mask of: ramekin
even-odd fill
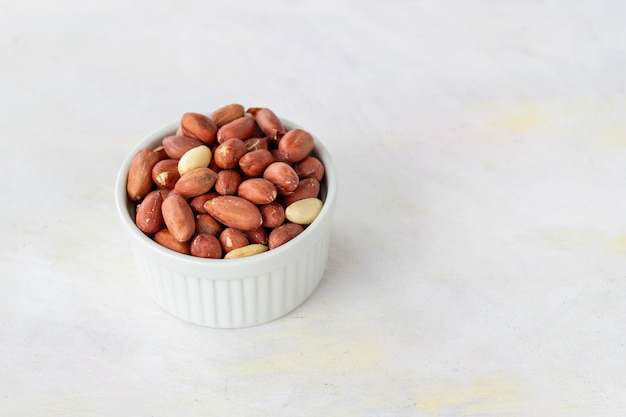
[[[321,185],[321,198],[324,202],[323,208],[316,219],[301,234],[281,247],[259,254],[239,259],[204,259],[178,253],[159,245],[137,228],[134,221],[134,204],[129,201],[126,191],[127,174],[131,160],[140,149],[160,146],[163,137],[174,134],[179,122],[173,122],[149,134],[132,149],[122,164],[118,174],[115,189],[116,208],[132,248],[139,278],[151,297],[162,309],[184,321],[213,328],[240,328],[258,325],[280,318],[298,307],[314,292],[323,276],[327,265],[332,216],[336,205],[337,185],[336,173],[330,154],[314,134],[315,146],[313,154],[321,160],[325,167],[325,175]],[[285,119],[280,119],[288,130],[301,127]]]

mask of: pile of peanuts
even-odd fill
[[[245,109],[241,104],[233,103],[219,108],[209,115],[197,113],[185,113],[175,134],[163,138],[161,145],[153,149],[141,149],[131,160],[127,178],[127,195],[136,206],[135,223],[141,231],[166,248],[182,253],[204,258],[238,258],[258,254],[281,246],[299,235],[317,217],[323,206],[319,188],[325,172],[323,162],[312,154],[315,144],[311,134],[298,128],[287,131],[278,117],[270,109],[256,107]]]

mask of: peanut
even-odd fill
[[[189,241],[195,232],[196,226],[194,215],[188,203],[179,195],[174,195],[164,198],[162,205],[162,211],[165,224],[176,241],[185,242]]]
[[[217,178],[217,174],[209,168],[197,168],[182,176],[177,182],[174,187],[174,190],[181,196],[186,198],[191,197],[195,197],[207,193],[213,186]]]
[[[240,159],[243,156],[248,152],[245,144],[241,139],[233,138],[223,142],[215,149],[214,156],[215,164],[222,169],[232,169],[237,167]]]
[[[219,236],[219,240],[222,246],[223,250],[227,253],[235,249],[245,246],[249,244],[248,237],[241,231],[230,227],[225,229],[221,232]]]
[[[280,226],[285,220],[285,213],[283,205],[277,201],[271,203],[263,205],[259,207],[262,217],[262,227],[273,228]]]
[[[285,134],[278,142],[278,150],[281,155],[290,162],[294,163],[303,160],[314,148],[314,140],[311,134],[301,129],[293,129]]]
[[[157,232],[163,228],[164,222],[162,211],[163,194],[161,190],[154,190],[146,195],[142,202],[138,206],[136,212],[136,226],[142,231],[147,234],[152,234]]]
[[[266,134],[266,135],[275,139],[284,134],[285,130],[280,120],[273,111],[267,108],[257,108],[253,109],[249,109],[248,113],[252,114],[255,120],[261,131]]]
[[[152,170],[151,175],[153,181],[158,187],[166,189],[173,189],[175,184],[181,176],[178,170],[178,161],[174,159],[163,159],[156,163]]]
[[[207,214],[206,210],[204,208],[204,203],[210,199],[215,197],[219,195],[217,192],[211,191],[210,192],[193,197],[189,203],[194,213],[199,214]]]
[[[209,234],[217,237],[222,232],[223,228],[221,224],[214,218],[208,214],[198,214],[196,217],[196,234]]]
[[[242,181],[241,176],[238,171],[229,169],[225,169],[218,172],[218,176],[214,186],[217,193],[221,195],[234,195]]]
[[[245,139],[244,143],[248,152],[253,151],[259,149],[263,149],[268,150],[269,147],[268,138],[262,137],[251,137],[253,138]]]
[[[262,253],[268,250],[267,246],[260,244],[251,244],[246,246],[235,249],[227,253],[224,257],[224,259],[229,259],[240,258],[254,255]]]
[[[171,233],[168,229],[163,229],[154,234],[154,240],[161,245],[171,250],[184,254],[190,254],[190,242],[181,242],[175,239]]]
[[[299,183],[299,178],[292,166],[284,162],[273,162],[263,171],[263,177],[274,184],[281,195],[287,195],[295,191]]]
[[[266,231],[262,226],[258,228],[243,232],[246,237],[250,243],[254,243],[258,244],[267,245],[268,241],[268,235]]]
[[[198,139],[206,144],[211,145],[215,142],[218,129],[216,123],[207,116],[197,113],[184,113],[181,119],[180,126],[184,135],[190,137]]]
[[[320,183],[316,179],[312,178],[305,178],[300,180],[298,186],[293,193],[287,195],[282,198],[281,202],[284,207],[287,207],[294,202],[300,200],[307,198],[316,197],[319,195],[320,189]]]
[[[215,122],[218,128],[219,128],[239,118],[244,116],[245,112],[245,107],[239,104],[233,103],[221,107],[215,110],[209,117],[211,119]]]
[[[229,139],[236,138],[241,140],[245,140],[251,137],[254,133],[256,125],[255,126],[255,121],[252,117],[244,116],[236,119],[222,126],[217,132],[217,140],[219,144],[223,143]]]
[[[267,204],[273,202],[277,196],[277,190],[275,185],[271,182],[263,178],[253,178],[242,181],[237,190],[238,195],[255,204]]]
[[[264,171],[274,160],[274,159],[270,151],[265,149],[258,149],[249,152],[242,156],[239,161],[239,166],[243,173],[250,177],[255,177],[261,175]]]
[[[315,178],[318,182],[322,181],[325,172],[323,163],[317,158],[313,156],[308,156],[295,164],[294,168],[296,172],[301,180],[307,178]]]
[[[219,241],[215,236],[208,234],[199,234],[191,241],[190,248],[190,254],[194,256],[205,258],[222,258],[222,249],[221,245]]]
[[[193,170],[197,168],[204,168],[208,167],[211,161],[212,153],[209,147],[203,145],[191,149],[184,153],[178,162],[178,170],[180,175],[183,176],[188,172]]]
[[[235,228],[243,231],[253,229],[261,226],[262,222],[262,218],[259,210],[255,204],[243,198],[236,196],[218,196],[206,202],[204,206],[208,213],[226,226]]]
[[[280,226],[273,229],[270,234],[268,239],[268,243],[269,249],[274,249],[286,243],[294,238],[304,231],[304,227],[300,224],[294,223],[285,223]]]
[[[188,151],[193,148],[203,145],[203,142],[198,139],[193,138],[184,136],[176,135],[172,135],[164,138],[162,142],[163,146],[165,152],[169,158],[178,160]]]
[[[131,161],[127,179],[127,191],[128,195],[132,201],[139,201],[145,197],[151,190],[153,186],[153,183],[151,175],[153,167],[159,160],[159,154],[151,150],[143,149],[136,154]]]
[[[294,223],[305,225],[312,223],[320,212],[324,203],[316,198],[307,198],[294,202],[285,209],[285,215],[286,219]]]

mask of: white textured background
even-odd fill
[[[269,1],[208,2],[196,1],[4,1],[0,5],[0,115],[2,179],[0,183],[0,414],[8,416],[563,416],[618,416],[626,412],[626,3],[619,1],[329,1],[307,2]],[[334,223],[328,270],[319,288],[307,302],[286,317],[260,327],[231,331],[208,329],[180,322],[156,307],[141,286],[114,207],[113,187],[119,164],[142,136],[190,111],[208,112],[229,102],[268,107],[317,134],[333,154],[340,176],[341,195]]]

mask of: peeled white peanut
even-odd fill
[[[212,153],[209,147],[203,145],[191,149],[184,153],[180,159],[178,163],[178,170],[180,175],[182,176],[186,173],[194,169],[201,168],[205,168],[209,166],[212,157]]]
[[[268,250],[268,248],[266,245],[258,244],[251,244],[229,251],[224,257],[224,259],[229,259],[245,257],[254,255],[262,253]]]
[[[319,214],[323,206],[323,202],[317,198],[306,198],[292,203],[285,210],[285,215],[286,219],[294,223],[305,225],[311,224]]]

